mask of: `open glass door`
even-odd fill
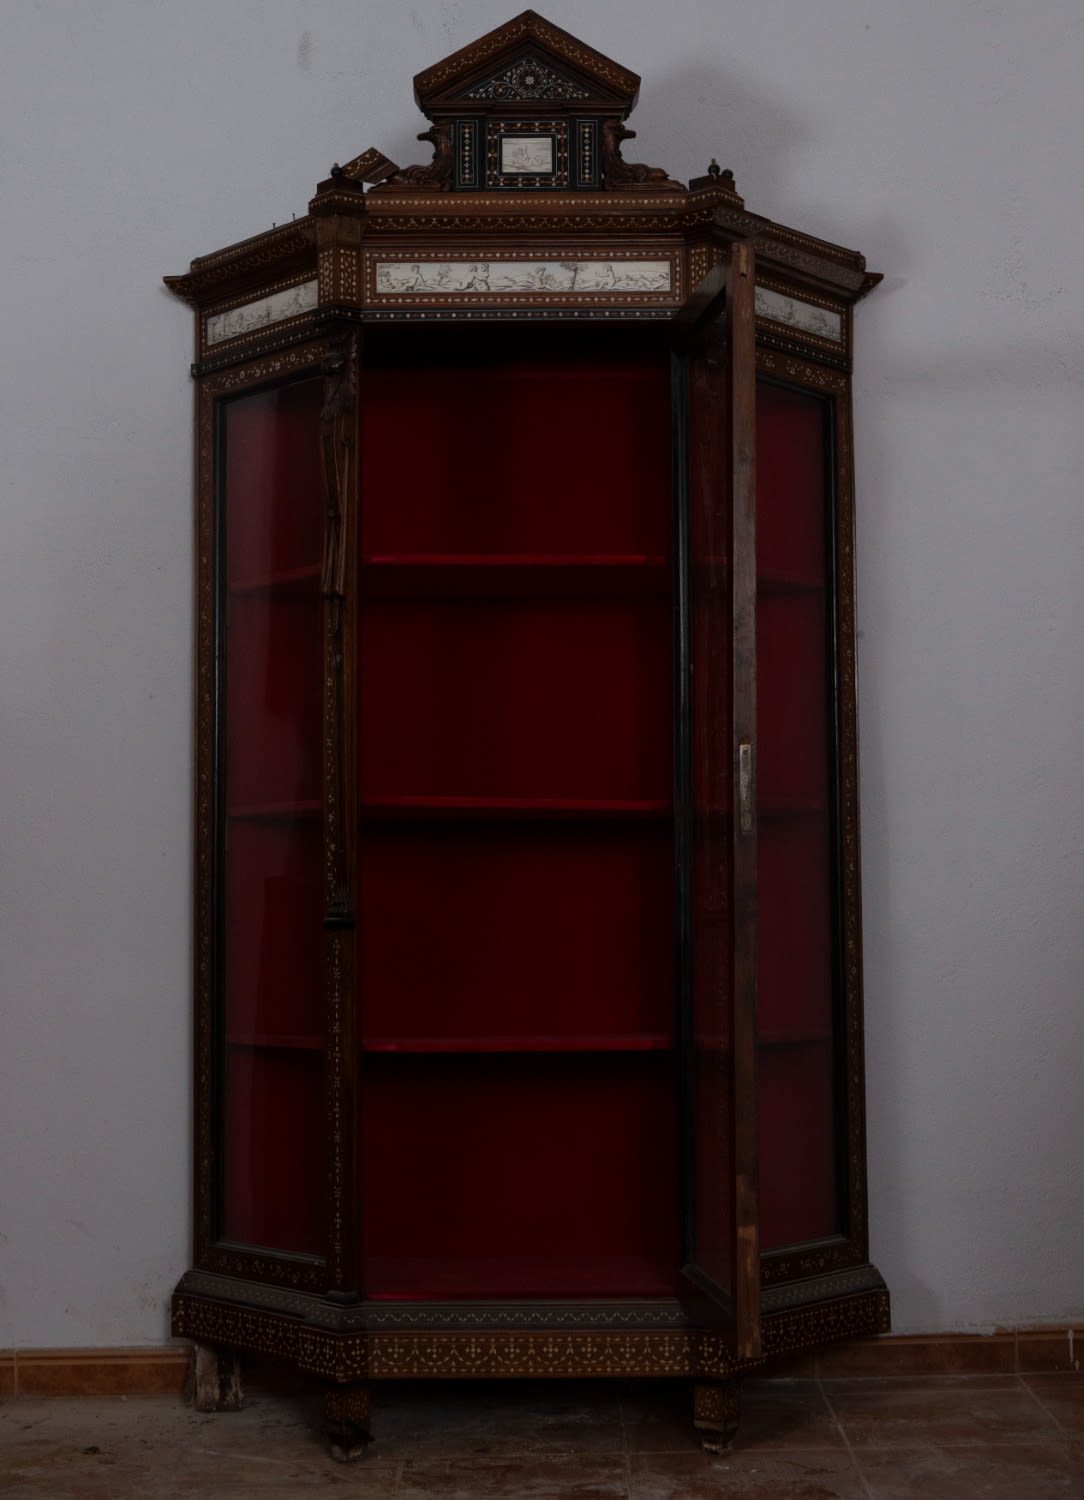
[[[736,244],[728,264],[721,264],[700,284],[675,319],[673,347],[676,620],[675,767],[678,1038],[681,1074],[683,1284],[690,1299],[726,1331],[736,1359],[756,1358],[760,1343],[760,1286],[757,1173],[756,1006],[757,856],[755,759],[756,666],[754,267],[751,246]]]

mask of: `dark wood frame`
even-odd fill
[[[421,167],[403,172],[369,149],[321,183],[305,217],[201,259],[166,283],[197,310],[194,374],[197,380],[196,1219],[194,1263],[173,1298],[173,1332],[206,1344],[284,1356],[331,1383],[441,1375],[681,1375],[717,1382],[773,1356],[888,1328],[888,1293],[868,1260],[863,1062],[857,736],[855,700],[853,482],[851,399],[852,305],[878,282],[860,255],[748,213],[730,175],[713,171],[683,188],[652,167],[605,190],[451,190]],[[691,1319],[676,1300],[619,1303],[377,1304],[359,1301],[357,1173],[353,1161],[358,1049],[354,1030],[356,790],[345,768],[357,759],[357,389],[364,325],[379,322],[542,319],[561,322],[670,321],[691,290],[727,268],[744,244],[755,251],[758,285],[839,315],[839,342],[759,314],[755,323],[756,375],[823,396],[832,411],[837,671],[840,1050],[845,1079],[847,1235],[760,1256],[762,1345],[734,1348],[722,1330]],[[216,993],[218,657],[215,406],[222,398],[306,373],[324,375],[326,400],[320,427],[328,492],[328,549],[325,558],[324,875],[328,1037],[329,1240],[326,1257],[287,1255],[215,1240]],[[453,298],[439,292],[396,300],[375,293],[371,267],[379,260],[483,257],[500,260],[666,259],[672,268],[667,289],[604,295],[539,290]],[[528,13],[418,77],[419,100],[437,122],[468,114],[482,125],[493,109],[455,103],[458,92],[513,56],[524,37],[598,88],[594,115],[581,99],[499,105],[505,114],[561,114],[570,121],[628,113],[636,99],[637,77]],[[210,341],[208,319],[280,292],[315,286],[315,306]]]

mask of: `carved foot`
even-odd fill
[[[370,1387],[366,1385],[332,1387],[325,1392],[324,1404],[325,1418],[332,1458],[340,1462],[352,1462],[361,1458],[372,1439],[370,1431]]]
[[[214,1345],[196,1343],[195,1347],[192,1382],[192,1401],[199,1412],[224,1412],[241,1410],[244,1404],[240,1355],[238,1351]]]
[[[697,1382],[694,1386],[694,1426],[701,1432],[701,1446],[707,1452],[715,1454],[727,1453],[733,1446],[739,1426],[741,1403],[741,1388],[739,1379],[731,1379],[721,1382]]]

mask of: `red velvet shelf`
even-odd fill
[[[823,1030],[810,1030],[806,1031],[760,1033],[758,1037],[758,1047],[764,1049],[772,1049],[830,1043],[833,1039],[831,1033]],[[730,1052],[730,1040],[717,1036],[703,1035],[696,1038],[695,1044],[698,1051],[718,1052]]]
[[[322,814],[322,805],[321,801],[305,800],[235,806],[227,809],[227,816],[232,819],[257,821],[286,819],[296,817],[314,817]]]
[[[758,800],[757,815],[759,819],[780,819],[799,818],[825,815],[828,809],[824,803],[812,801],[768,798]]]
[[[607,586],[602,579],[609,578],[612,586],[651,591],[669,588],[668,559],[662,554],[540,553],[461,553],[372,554],[362,558],[362,580],[369,590],[382,587],[392,591],[459,592],[474,586],[486,592],[553,590],[579,584],[592,593]]]
[[[229,583],[229,593],[233,596],[270,593],[309,594],[315,599],[321,597],[315,588],[305,588],[319,582],[323,571],[319,564],[307,566],[279,571],[260,576],[242,577]]]
[[[757,595],[815,594],[823,592],[824,588],[823,580],[818,578],[811,579],[768,572],[757,572]]]
[[[758,1045],[762,1048],[776,1048],[824,1044],[833,1041],[832,1033],[823,1029],[809,1029],[792,1031],[762,1032],[758,1038]]]
[[[535,1053],[564,1053],[669,1051],[673,1048],[673,1037],[661,1034],[530,1036],[491,1036],[373,1037],[362,1041],[362,1051],[367,1053],[394,1054]]]
[[[588,555],[413,554],[366,557],[362,564],[361,579],[363,598],[387,600],[421,598],[524,599],[543,598],[556,603],[566,599],[622,598],[669,595],[671,580],[666,558],[637,555]]]
[[[490,818],[535,819],[561,818],[566,819],[650,818],[667,815],[671,804],[661,800],[529,798],[404,795],[365,798],[361,806],[362,820],[425,819],[486,819]]]
[[[410,1257],[365,1257],[363,1270],[365,1296],[374,1300],[488,1299],[503,1297],[531,1298],[576,1297],[598,1298],[619,1297],[668,1297],[674,1295],[674,1261],[632,1256],[512,1256]]]
[[[323,1037],[318,1035],[239,1034],[226,1035],[227,1046],[254,1050],[275,1049],[294,1051],[317,1051],[323,1048],[324,1042]]]

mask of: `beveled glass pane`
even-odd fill
[[[757,632],[759,771],[759,918],[758,975],[761,1244],[769,1250],[838,1233],[833,998],[835,977],[832,765],[834,761],[826,468],[828,407],[822,397],[760,381],[757,390],[758,539]]]
[[[226,569],[219,614],[223,645],[220,883],[220,1069],[222,1145],[220,1235],[228,1240],[284,1251],[322,1253],[325,1233],[321,786],[323,627],[320,575],[324,508],[318,449],[322,380],[311,378],[232,399],[220,408],[223,490],[219,497]]]

